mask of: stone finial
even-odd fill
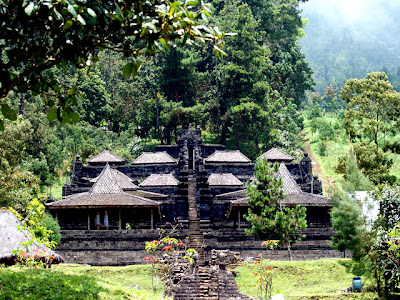
[[[81,155],[77,154],[76,153],[75,160],[79,161],[80,160],[80,156]]]

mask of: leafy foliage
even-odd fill
[[[400,186],[391,186],[386,184],[376,187],[371,193],[372,198],[380,203],[380,215],[375,227],[376,240],[374,242],[370,255],[371,263],[374,269],[374,274],[377,281],[378,295],[387,299],[391,298],[395,288],[399,286],[400,283],[399,278],[400,273],[398,255],[398,245],[399,241],[398,230],[398,225],[400,221]]]
[[[359,262],[368,252],[368,248],[364,246],[368,238],[365,219],[363,217],[361,204],[354,198],[345,194],[343,191],[338,191],[332,196],[333,208],[331,212],[332,222],[332,226],[336,233],[336,234],[333,238],[333,247],[341,251],[350,250],[352,254],[352,258]]]
[[[394,91],[390,83],[386,74],[381,72],[369,73],[364,79],[351,79],[347,81],[342,90],[342,97],[348,104],[346,110],[344,119],[347,132],[353,140],[372,142],[377,146],[384,134],[397,125],[400,108],[400,94]]]
[[[247,192],[250,198],[249,200],[250,208],[245,216],[246,220],[251,223],[252,227],[247,233],[262,237],[273,237],[280,240],[280,244],[283,244],[288,248],[290,260],[291,258],[291,245],[302,238],[295,232],[306,229],[306,208],[298,205],[294,208],[286,207],[281,204],[285,197],[282,187],[282,179],[276,176],[280,166],[276,163],[271,170],[268,163],[265,159],[256,161],[255,170],[255,180],[247,183]]]
[[[372,144],[355,144],[351,152],[339,158],[339,162],[336,168],[337,173],[346,174],[347,171],[348,157],[355,157],[357,162],[357,167],[361,169],[364,175],[374,183],[377,184],[383,182],[390,182],[392,183],[396,181],[396,177],[389,174],[390,167],[392,166],[393,162],[381,149],[376,147],[376,145]]]
[[[212,41],[218,55],[225,53],[220,49],[223,35],[217,28],[210,28],[199,24],[200,15],[210,15],[210,4],[201,4],[201,10],[194,10],[199,1],[174,1],[162,0],[133,2],[127,1],[114,1],[98,4],[75,1],[53,1],[25,1],[21,4],[16,2],[0,2],[0,13],[3,24],[0,34],[1,40],[0,49],[2,62],[0,72],[1,83],[0,88],[0,99],[4,98],[11,91],[31,91],[35,94],[43,93],[50,96],[46,102],[49,109],[48,120],[58,119],[61,123],[76,122],[80,119],[74,109],[81,97],[76,87],[64,86],[57,78],[51,68],[58,65],[66,72],[68,64],[81,68],[91,65],[98,60],[97,51],[107,49],[122,53],[131,60],[122,69],[124,76],[128,77],[136,75],[141,65],[139,55],[145,51],[150,55],[164,51],[175,44],[175,41],[182,44],[195,44],[197,40],[201,42]],[[16,115],[6,103],[1,103],[1,110],[4,117],[15,121]],[[15,31],[15,28],[24,29]]]

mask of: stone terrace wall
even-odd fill
[[[65,262],[72,263],[77,263],[95,265],[118,265],[139,264],[144,262],[143,258],[150,255],[144,249],[146,241],[159,239],[160,234],[160,230],[148,230],[143,229],[139,230],[119,230],[99,231],[93,230],[89,231],[79,230],[61,231],[62,238],[60,244],[56,250],[64,258]],[[173,236],[183,240],[189,234],[187,230],[182,230],[180,236]]]
[[[94,265],[122,265],[143,263],[143,258],[149,255],[144,251],[145,242],[159,238],[159,230],[143,230],[132,230],[88,231],[80,230],[62,231],[62,239],[57,251],[62,255],[66,262],[73,263],[80,263]],[[230,249],[228,250],[239,252],[245,261],[252,261],[258,254],[263,253],[264,258],[268,258],[276,260],[288,260],[288,252],[285,250],[266,251],[261,245],[261,240],[250,237],[242,230],[213,230],[209,229],[204,234],[206,261],[211,260],[211,249],[221,250]],[[330,242],[321,230],[319,238],[316,234],[312,239],[298,242],[293,248],[293,260],[310,260],[322,258],[340,257],[344,256],[343,252],[336,251],[330,248]],[[183,229],[177,237],[183,240],[189,235],[188,230]],[[349,253],[346,253],[346,257],[349,257]],[[328,235],[328,230],[324,233]]]

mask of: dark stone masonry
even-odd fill
[[[253,177],[254,163],[239,151],[227,151],[223,145],[207,145],[202,143],[201,130],[181,130],[178,144],[170,146],[157,146],[154,153],[145,152],[131,163],[127,164],[119,157],[107,150],[90,159],[87,165],[83,164],[79,156],[73,161],[71,181],[63,187],[63,199],[49,204],[48,209],[58,220],[62,229],[62,241],[57,250],[64,256],[66,261],[96,265],[123,265],[143,262],[145,241],[159,238],[160,228],[165,228],[167,223],[180,224],[181,228],[177,237],[183,239],[189,237],[189,243],[201,253],[202,259],[201,265],[210,265],[212,249],[223,250],[227,249],[240,253],[244,260],[251,260],[261,252],[274,259],[288,259],[286,250],[267,251],[261,247],[259,239],[248,236],[244,230],[250,226],[243,217],[248,207],[248,199],[245,189],[245,183]],[[312,173],[311,161],[307,154],[299,161],[295,163],[293,157],[276,148],[272,148],[261,156],[273,163],[277,161],[280,165],[279,176],[283,179],[285,192],[287,196],[283,204],[290,206],[300,204],[307,208],[307,228],[304,232],[306,238],[293,246],[293,258],[302,260],[342,256],[343,254],[332,249],[329,242],[333,233],[331,228],[329,212],[332,201],[322,196],[321,182]]]

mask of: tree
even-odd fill
[[[381,139],[385,137],[387,133],[396,126],[400,125],[398,116],[400,112],[400,94],[395,91],[389,82],[386,74],[382,72],[376,72],[367,74],[366,78],[360,79],[351,79],[346,82],[341,92],[343,100],[347,101],[347,106],[344,119],[346,129],[353,141],[362,140],[369,142],[373,142],[377,148]]]
[[[98,59],[98,51],[106,49],[122,53],[131,60],[123,67],[123,74],[128,77],[136,74],[140,67],[140,55],[145,51],[150,55],[164,51],[177,42],[183,44],[194,44],[198,41],[203,42],[210,41],[214,43],[214,48],[219,56],[223,53],[220,47],[224,35],[216,28],[209,28],[199,23],[200,16],[206,19],[210,14],[210,4],[199,4],[197,0],[178,1],[160,0],[119,1],[93,2],[69,0],[58,1],[54,0],[45,1],[27,0],[21,2],[16,1],[0,1],[0,17],[2,24],[0,31],[0,50],[1,54],[0,75],[0,101],[11,91],[22,92],[31,91],[35,94],[45,94],[52,97],[46,102],[49,109],[48,119],[66,122],[80,120],[73,108],[78,102],[79,94],[76,87],[62,86],[50,68],[59,65],[66,71],[69,64],[79,68],[89,66]],[[4,117],[14,120],[16,116],[7,104],[2,101],[1,108]],[[0,130],[4,127],[3,120],[0,120]]]
[[[332,222],[332,226],[336,233],[332,240],[334,248],[341,251],[350,250],[352,254],[352,258],[357,261],[358,261],[366,255],[368,251],[363,245],[367,236],[366,225],[365,219],[363,217],[361,204],[355,199],[346,195],[343,191],[338,191],[332,196],[333,208],[331,212]]]
[[[251,153],[250,157],[257,157],[260,151],[259,144],[262,139],[268,135],[268,120],[267,113],[258,105],[253,102],[244,102],[239,105],[232,107],[229,112],[230,118],[232,120],[232,124],[231,129],[235,138],[236,145],[237,149],[241,149],[240,145],[244,142],[248,141],[253,139],[254,146],[254,150],[249,153]]]
[[[374,272],[379,296],[385,299],[395,299],[394,295],[390,295],[400,283],[399,244],[400,246],[399,235],[400,209],[400,186],[393,186],[385,184],[375,188],[370,194],[372,198],[380,203],[380,208],[379,217],[375,225],[374,231],[375,235],[375,242],[371,248],[370,255],[371,262]]]
[[[288,250],[290,260],[292,260],[291,248],[294,243],[303,237],[295,233],[299,230],[304,230],[306,227],[306,208],[299,205],[293,208],[283,206],[282,201],[286,198],[282,188],[282,179],[277,176],[280,166],[276,163],[271,170],[266,159],[256,161],[255,168],[255,180],[247,183],[247,192],[250,198],[249,201],[250,207],[245,218],[252,224],[252,228],[247,233],[264,238],[274,238],[279,239],[281,245],[285,245]]]
[[[336,169],[337,173],[345,174],[345,178],[346,176],[348,163],[348,156],[354,155],[356,159],[358,168],[362,171],[364,175],[374,183],[377,184],[385,182],[394,183],[396,180],[396,176],[390,175],[389,171],[394,162],[379,148],[377,148],[375,144],[371,143],[369,144],[355,144],[349,153],[339,158],[338,166],[337,164]]]
[[[234,113],[238,110],[242,110],[251,103],[255,105],[265,113],[267,108],[268,94],[271,90],[267,80],[267,74],[271,64],[269,57],[270,54],[268,49],[262,45],[262,32],[259,31],[259,23],[254,17],[249,5],[241,3],[241,1],[223,2],[224,5],[217,18],[217,24],[224,30],[233,30],[238,34],[226,42],[226,51],[229,56],[214,67],[214,72],[216,83],[216,95],[210,110],[211,114],[216,121],[216,129],[220,136],[220,143],[225,144],[227,138],[229,134],[229,129],[234,122],[231,116],[235,117]],[[241,147],[239,142],[255,142],[251,136],[242,135],[242,140],[240,141],[236,137],[241,133],[234,130],[232,131],[238,149]]]

